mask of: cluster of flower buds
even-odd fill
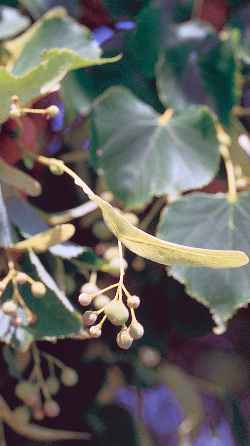
[[[42,420],[46,417],[53,418],[58,416],[60,412],[60,406],[52,397],[58,393],[60,389],[61,383],[66,386],[71,387],[76,385],[78,381],[78,373],[73,369],[64,365],[62,362],[50,355],[47,354],[49,366],[52,372],[47,379],[44,379],[40,365],[40,360],[36,363],[29,379],[19,381],[15,388],[16,397],[21,400],[23,404],[15,408],[14,413],[19,423],[29,423],[32,418],[38,421]],[[59,379],[55,373],[55,367],[59,368],[61,373]],[[39,355],[38,350],[35,354]]]
[[[126,349],[130,348],[134,340],[140,339],[144,333],[144,327],[136,320],[135,310],[140,306],[140,298],[135,295],[131,295],[123,283],[123,277],[125,262],[119,255],[117,248],[110,248],[105,254],[107,260],[117,258],[119,263],[120,281],[101,290],[96,284],[91,281],[83,285],[79,297],[79,303],[85,307],[92,305],[93,309],[86,310],[83,315],[83,322],[86,329],[88,329],[89,336],[93,338],[99,338],[102,333],[102,326],[107,319],[113,325],[120,328],[116,338],[117,345],[122,349]],[[112,299],[105,293],[116,288],[115,296]],[[101,319],[98,320],[101,315]]]
[[[3,313],[10,318],[10,323],[14,326],[18,326],[23,325],[23,323],[30,325],[35,323],[37,319],[36,315],[28,308],[21,295],[19,289],[19,285],[24,285],[22,284],[29,283],[32,295],[36,298],[41,298],[45,296],[47,290],[45,285],[41,281],[37,281],[25,273],[15,270],[12,265],[7,275],[0,282],[0,296],[2,297],[1,308]],[[4,293],[11,284],[11,293]],[[22,313],[24,317],[20,317]]]

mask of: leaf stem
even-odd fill
[[[231,203],[235,203],[237,200],[237,186],[235,173],[234,166],[231,159],[229,150],[227,146],[221,143],[220,148],[220,152],[222,157],[224,161],[227,177],[228,187],[228,201]]]
[[[139,228],[145,231],[148,227],[154,218],[159,212],[163,206],[164,205],[166,204],[166,198],[164,197],[160,197],[162,198],[157,199],[149,211],[141,222]]]

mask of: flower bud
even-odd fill
[[[49,118],[52,118],[56,116],[60,111],[60,110],[56,105],[52,105],[50,106],[46,109],[46,113]]]
[[[57,417],[59,415],[60,411],[60,407],[56,401],[52,400],[49,400],[45,402],[43,408],[45,415],[51,418]]]
[[[105,251],[104,256],[105,260],[110,261],[115,257],[119,257],[119,250],[117,246],[112,246],[110,247]]]
[[[88,283],[83,284],[80,291],[82,292],[80,293],[87,293],[85,294],[93,295],[97,294],[100,290],[96,284],[90,282],[86,282]]]
[[[67,367],[63,370],[61,377],[61,379],[64,385],[70,387],[74,386],[77,384],[78,380],[78,376],[77,372],[74,369]]]
[[[136,309],[139,307],[140,303],[140,298],[138,296],[134,295],[130,296],[127,300],[127,304],[129,308]]]
[[[138,322],[139,321],[133,320],[130,325],[129,328],[129,332],[131,336],[134,340],[137,340],[141,338],[144,334],[144,330],[143,326]]]
[[[112,300],[111,302],[107,304],[104,308],[104,312],[106,315],[108,319],[113,325],[120,326],[125,325],[129,317],[129,312],[127,308],[124,304],[123,302],[116,300]]]
[[[16,385],[15,390],[15,395],[20,399],[26,402],[29,400],[30,402],[33,395],[36,399],[37,401],[37,387],[32,383],[28,381],[24,380],[25,381],[21,381]]]
[[[32,415],[34,419],[38,421],[42,421],[44,419],[45,415],[43,410],[39,407],[35,407],[33,410]]]
[[[21,284],[25,284],[28,280],[29,278],[27,274],[23,272],[18,272],[16,276],[16,279],[15,279],[17,283],[21,285]]]
[[[15,315],[17,311],[18,307],[16,303],[12,300],[11,300],[4,302],[2,306],[2,311],[7,315]]]
[[[133,342],[133,338],[131,337],[128,329],[126,328],[127,329],[122,329],[117,335],[116,341],[118,346],[122,349],[124,349],[126,350],[130,348]]]
[[[103,241],[107,241],[111,239],[112,239],[113,235],[112,233],[103,221],[99,220],[101,221],[97,221],[93,226],[92,231],[96,238]]]
[[[42,282],[38,281],[34,281],[31,286],[31,290],[32,294],[36,297],[43,297],[46,293],[46,289],[45,285]]]
[[[95,308],[98,310],[101,309],[110,302],[110,298],[106,295],[100,295],[95,298],[93,303]]]
[[[82,317],[84,325],[89,326],[93,325],[96,322],[97,318],[97,314],[93,311],[86,311],[83,315]]]
[[[46,383],[48,390],[51,396],[57,394],[60,388],[60,383],[58,379],[54,376],[50,376],[47,380]]]
[[[79,295],[78,300],[80,305],[85,306],[89,306],[91,303],[93,299],[93,297],[91,295],[84,292],[83,292]]]
[[[91,337],[95,338],[99,338],[100,337],[102,333],[101,328],[99,325],[95,325],[97,326],[92,326],[89,331],[91,336]]]
[[[111,259],[107,266],[107,272],[111,274],[115,277],[119,277],[121,268],[122,266],[124,270],[126,270],[128,265],[126,260],[124,259],[120,259],[120,257],[115,257]],[[121,263],[122,261],[122,265]]]

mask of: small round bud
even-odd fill
[[[96,284],[89,282],[88,282],[83,285],[82,284],[81,291],[83,293],[87,293],[85,294],[93,295],[97,294],[100,290]]]
[[[124,270],[126,270],[128,265],[126,260],[124,259],[121,260],[119,257],[115,257],[111,259],[107,267],[107,271],[112,275],[119,278],[121,268],[122,266]],[[121,263],[122,261],[122,265]]]
[[[64,174],[64,169],[62,164],[62,166],[58,164],[51,164],[50,166],[49,164],[49,169],[52,174],[55,175],[59,176]]]
[[[122,349],[124,349],[126,350],[130,348],[133,342],[133,338],[131,337],[129,332],[127,328],[126,329],[122,329],[117,335],[116,341],[118,346]]]
[[[17,384],[15,388],[15,392],[16,396],[30,406],[34,406],[38,402],[39,398],[38,391],[36,385],[28,381],[22,381]]]
[[[127,308],[124,304],[123,302],[116,300],[112,300],[111,302],[107,304],[104,308],[104,312],[108,319],[113,325],[120,326],[125,325],[129,317],[129,312]]]
[[[53,418],[58,416],[60,412],[60,407],[56,401],[52,400],[49,400],[45,402],[43,407],[44,413],[47,417]]]
[[[47,380],[46,383],[48,390],[51,395],[53,395],[57,394],[60,388],[60,383],[58,379],[54,376],[50,376]]]
[[[14,104],[11,107],[9,114],[10,117],[14,119],[19,118],[22,116],[22,111],[19,107]]]
[[[105,251],[104,256],[105,260],[110,261],[115,257],[119,257],[119,251],[117,246],[112,246],[110,247]]]
[[[14,409],[13,414],[15,417],[18,423],[23,424],[28,424],[30,420],[31,416],[30,412],[27,406],[19,406]]]
[[[105,241],[110,240],[113,236],[112,232],[109,229],[104,222],[100,220],[101,221],[97,221],[93,226],[92,231],[96,238],[100,239],[98,240],[103,240]]]
[[[39,281],[34,281],[31,286],[31,290],[32,294],[36,297],[43,297],[46,293],[46,287],[43,283]]]
[[[78,381],[78,375],[76,371],[73,369],[68,367],[64,369],[61,376],[61,380],[65,386],[71,387],[76,385]]]
[[[110,298],[106,295],[100,295],[96,297],[93,302],[94,306],[97,310],[101,309],[110,302]]]
[[[144,270],[146,266],[146,263],[144,259],[140,257],[135,257],[132,262],[132,267],[135,271],[140,272]]]
[[[44,410],[43,412],[42,408],[38,407],[33,409],[32,414],[33,418],[38,421],[42,421],[45,417]]]
[[[91,303],[93,299],[93,297],[91,295],[84,292],[83,292],[79,295],[78,300],[80,305],[85,306],[89,306]]]
[[[134,295],[130,296],[127,300],[127,304],[129,308],[136,309],[140,306],[140,298],[138,296]]]
[[[2,311],[7,315],[15,315],[17,311],[18,307],[16,303],[12,300],[11,300],[4,302],[2,306]]]
[[[27,274],[22,272],[18,272],[16,276],[16,283],[22,285],[20,284],[25,284],[28,280],[29,278]]]
[[[152,368],[158,366],[161,360],[161,355],[159,351],[154,348],[148,346],[144,346],[139,349],[139,357],[144,366]]]
[[[107,191],[105,191],[100,194],[100,195],[102,199],[110,203],[113,201],[114,197],[115,196],[111,193],[113,192]]]
[[[97,326],[92,326],[89,331],[91,336],[91,337],[96,338],[97,338],[101,337],[102,331],[100,327],[101,326],[95,325]]]
[[[124,213],[124,216],[128,222],[135,226],[137,226],[139,222],[139,219],[137,215],[131,212],[127,212],[129,213]]]
[[[141,338],[144,334],[144,329],[142,325],[137,321],[132,321],[129,327],[129,332],[131,336],[134,340],[137,340]]]
[[[49,118],[52,118],[56,116],[60,111],[60,110],[56,105],[52,105],[50,106],[46,109],[46,113]]]
[[[87,311],[83,314],[82,318],[84,325],[89,326],[93,325],[96,321],[97,319],[97,314],[93,311]]]

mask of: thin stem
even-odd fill
[[[97,279],[97,273],[96,271],[92,271],[90,275],[89,282],[95,285],[96,285]]]
[[[53,356],[47,353],[43,352],[41,352],[41,354],[43,357],[47,359],[48,363],[51,363],[55,365],[60,369],[65,369],[65,364],[61,361]]]
[[[33,344],[32,347],[32,351],[34,363],[34,368],[37,380],[39,385],[41,389],[45,399],[47,400],[51,399],[50,394],[48,390],[47,386],[45,382],[41,368],[41,362],[39,350],[37,348],[35,344]]]
[[[118,287],[119,283],[119,282],[116,283],[111,285],[106,287],[107,288],[102,289],[98,292],[93,295],[96,297],[116,287]]]
[[[242,117],[249,117],[250,115],[250,107],[235,106],[233,109],[233,113],[235,116]]]
[[[227,177],[228,187],[228,202],[233,203],[237,201],[237,186],[234,168],[234,166],[231,159],[229,150],[227,146],[225,145],[220,145],[220,152],[222,157],[224,161]]]

